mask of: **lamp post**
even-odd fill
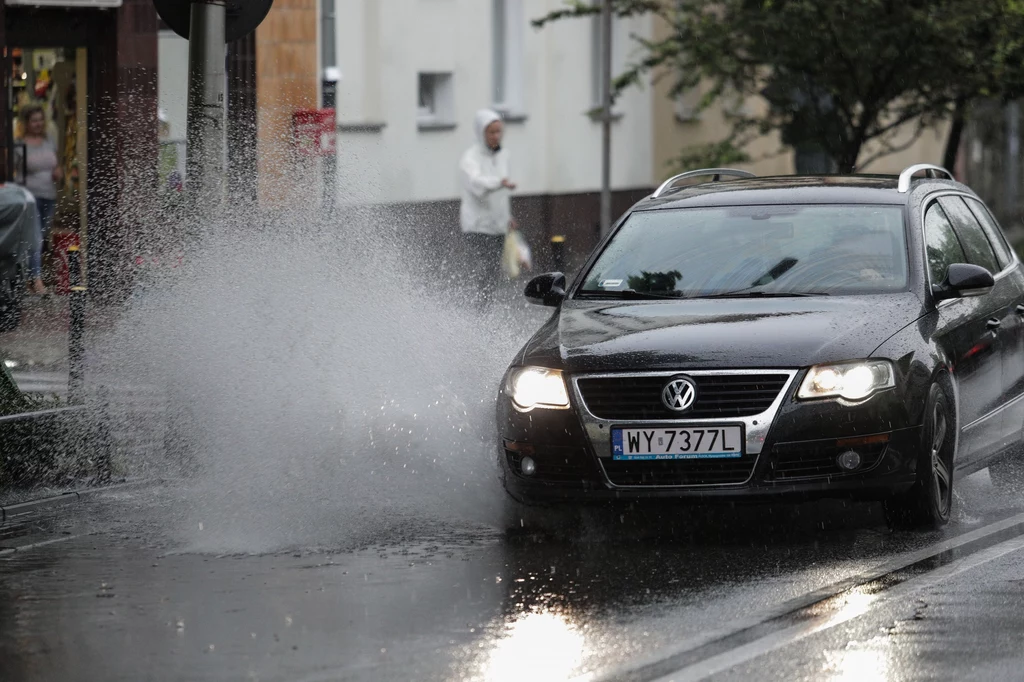
[[[189,39],[189,74],[187,124],[187,185],[193,209],[199,211],[216,210],[224,200],[224,164],[226,149],[225,127],[226,123],[225,93],[226,87],[226,45],[225,41],[226,9],[224,0],[197,0],[191,3]]]
[[[154,0],[157,12],[176,34],[189,40],[189,69],[187,123],[187,185],[192,211],[207,211],[219,207],[224,200],[226,149],[226,44],[251,33],[269,13],[273,0]]]
[[[603,100],[601,117],[602,127],[602,167],[600,213],[600,233],[602,237],[608,234],[612,220],[611,197],[611,134],[612,112],[612,0],[603,0],[601,18],[601,35],[602,53],[601,76]]]

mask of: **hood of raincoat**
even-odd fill
[[[476,142],[485,148],[487,148],[486,142],[484,138],[485,129],[492,123],[501,120],[501,116],[495,111],[488,109],[480,109],[475,116],[474,126],[476,137]]]

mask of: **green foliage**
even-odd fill
[[[673,77],[673,96],[704,81],[709,87],[702,104],[705,108],[726,97],[762,97],[770,103],[765,114],[732,116],[732,142],[771,131],[781,131],[786,144],[818,147],[835,159],[844,173],[875,160],[860,158],[866,142],[878,142],[883,154],[899,150],[895,136],[908,123],[920,130],[948,117],[955,106],[982,97],[1011,97],[1024,93],[1024,0],[729,0],[612,0],[617,16],[653,14],[672,29],[663,40],[638,40],[643,55],[615,80],[615,95],[651,75]],[[548,21],[595,14],[600,7],[576,1],[534,23],[539,26]]]
[[[669,167],[673,172],[683,172],[697,168],[705,168],[726,167],[750,161],[750,156],[730,138],[722,141],[689,147],[683,150],[681,154],[670,162]]]
[[[553,11],[547,15],[531,22],[534,27],[541,28],[550,22],[568,18],[575,18],[598,15],[602,14],[602,4],[583,0],[566,0],[564,9]],[[663,8],[663,3],[658,0],[613,0],[612,5],[613,14],[621,18],[626,18],[652,12],[660,12]]]

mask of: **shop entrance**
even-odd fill
[[[13,180],[38,194],[39,205],[52,201],[41,213],[43,220],[42,273],[44,284],[57,293],[66,293],[68,285],[66,253],[70,245],[85,245],[87,218],[86,179],[88,114],[86,94],[88,90],[88,50],[84,47],[23,48],[12,46],[8,55],[11,71],[7,96],[8,120],[11,125]],[[26,114],[37,120],[42,112],[44,141],[40,143],[37,135],[26,141]],[[52,148],[56,169],[49,174],[45,171],[51,164],[48,153]]]

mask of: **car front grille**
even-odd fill
[[[835,440],[803,443],[781,443],[773,446],[769,470],[770,474],[777,480],[787,480],[807,478],[824,478],[854,475],[871,470],[880,462],[885,453],[886,443],[882,442],[864,445],[840,447]],[[848,471],[838,467],[837,458],[840,453],[851,449],[857,451],[862,457],[862,464],[854,471]]]
[[[609,481],[615,486],[688,486],[741,484],[749,479],[756,460],[755,456],[747,456],[739,459],[717,460],[630,461],[602,460],[601,464]]]
[[[685,412],[674,412],[665,407],[661,399],[663,389],[672,377],[667,375],[580,378],[577,382],[581,396],[588,410],[597,418],[627,421],[732,418],[756,415],[768,410],[789,379],[789,373],[766,373],[752,374],[687,375],[696,384],[697,394],[693,406]]]

